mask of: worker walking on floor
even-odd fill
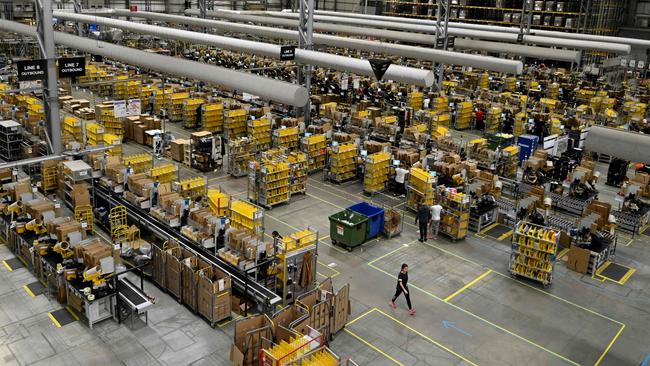
[[[431,219],[431,210],[429,206],[423,203],[419,204],[417,213],[415,217],[415,223],[418,224],[419,222],[419,242],[423,242],[427,241],[427,230],[429,223]]]
[[[403,292],[406,299],[409,310],[409,315],[415,315],[416,311],[412,306],[410,298],[410,294],[408,290],[408,271],[409,269],[407,264],[402,264],[400,273],[398,274],[398,278],[396,287],[396,291],[389,305],[394,309],[398,308],[396,304],[395,305],[395,301]]]

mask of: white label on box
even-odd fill
[[[218,289],[219,291],[223,291],[225,288],[225,281],[224,279],[220,279],[219,281],[218,279]]]
[[[81,227],[83,228],[87,228],[88,225],[87,222],[83,221],[85,222],[81,222]]]
[[[32,191],[33,193],[37,193],[38,192],[38,188],[36,187],[32,187]]]
[[[86,176],[87,174],[87,172],[85,171],[80,171],[79,174],[79,176]]]
[[[61,208],[61,204],[60,203],[56,203],[54,206],[55,209],[59,209]]]
[[[120,245],[118,244],[114,244],[114,250],[120,250]]]

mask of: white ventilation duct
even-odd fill
[[[206,64],[142,51],[60,32],[54,32],[54,43],[94,54],[100,55],[127,63],[170,74],[216,84],[228,89],[243,91],[260,97],[264,99],[299,107],[305,106],[309,98],[307,89],[298,85]],[[16,33],[36,38],[37,36],[36,28],[19,23],[0,19],[0,30]]]
[[[554,31],[535,29],[531,31],[537,35],[542,36],[590,41],[596,42],[628,44],[635,47],[650,48],[650,40],[639,39],[635,38],[608,36],[595,35],[579,33]],[[435,21],[402,17],[374,15],[316,10],[314,14],[363,19],[376,20],[387,22],[395,22],[431,26],[435,25]],[[449,22],[449,27],[471,29],[488,31],[492,32],[519,33],[519,27],[509,27],[467,23],[457,22]],[[283,10],[283,12],[290,12],[290,10]]]
[[[436,30],[435,26],[429,25],[420,25],[379,20],[343,17],[320,15],[314,15],[314,29],[336,32],[337,31],[352,34],[360,35],[364,28],[335,23],[355,24],[359,26],[381,28],[392,28],[424,34],[435,34]],[[632,51],[630,45],[618,43],[603,43],[603,42],[534,35],[523,35],[523,42],[545,46],[598,51],[622,54],[628,54]],[[254,12],[253,13],[233,11],[220,10],[208,12],[208,15],[229,19],[239,19],[247,21],[285,26],[297,26],[298,13],[284,12]],[[447,33],[454,36],[513,43],[517,43],[518,34],[484,30],[452,27],[451,22]],[[259,14],[272,15],[272,17],[258,16],[249,14]],[[409,33],[403,32],[389,31],[395,33]],[[292,24],[285,20],[293,20]],[[371,29],[368,35],[375,31]]]
[[[201,44],[211,45],[221,48],[238,51],[271,58],[279,59],[281,50],[279,45],[195,32],[126,21],[90,15],[54,11],[54,16],[58,18],[78,22],[104,25],[143,34],[148,34],[167,39],[173,39]],[[295,60],[300,63],[367,76],[375,76],[369,61],[365,60],[308,50],[295,49]],[[434,76],[430,70],[420,69],[395,65],[391,65],[384,75],[384,79],[425,87],[433,86]]]
[[[641,134],[622,130],[597,126],[591,126],[585,142],[585,147],[587,150],[616,157],[627,161],[636,162],[650,163],[650,135]]]

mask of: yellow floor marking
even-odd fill
[[[324,240],[330,237],[330,235],[325,235],[327,236],[324,236],[318,239],[323,240]]]
[[[633,243],[635,239],[634,238],[630,238],[628,242],[625,244],[623,245],[627,247],[629,246]],[[623,238],[626,239],[628,238]]]
[[[487,231],[488,231],[495,227],[499,225],[499,223],[494,223],[485,228],[479,233],[485,235],[486,235]]]
[[[232,322],[240,319],[244,317],[243,315],[239,315],[238,317],[232,318],[227,321],[222,323],[218,323],[217,326],[219,328],[220,328],[224,327]]]
[[[377,308],[371,308],[365,312],[354,319],[345,324],[347,326],[351,325],[365,317],[374,311]]]
[[[11,272],[13,272],[13,270],[5,260],[2,261],[4,266]]]
[[[27,285],[23,285],[23,288],[27,293],[30,297],[35,298],[35,294],[31,291]]]
[[[76,321],[79,321],[80,319],[76,313],[70,306],[66,306],[66,309]]]
[[[48,312],[48,316],[50,319],[54,324],[57,328],[61,328],[61,324],[58,321],[52,314],[51,312]]]
[[[568,300],[525,283],[512,278],[508,275],[495,270],[493,270],[493,273],[507,279],[515,282],[520,285],[522,285],[558,300],[617,324],[625,327],[624,323],[604,315]],[[463,312],[484,322],[504,331],[505,332],[555,356],[573,364],[578,366],[578,364],[548,349],[512,332],[477,315],[455,305],[451,303],[447,304]],[[431,247],[478,266],[484,268],[484,266],[471,259],[459,255],[437,246],[425,242],[424,244]],[[395,276],[371,264],[388,255],[384,255],[368,263],[371,267],[392,277],[396,278]],[[441,301],[442,299],[424,290],[412,285],[413,287],[426,294]],[[350,193],[341,190],[333,186],[327,185],[333,189],[348,194]],[[415,225],[405,222],[412,227],[416,227]],[[603,357],[608,350],[605,350],[602,356]],[[348,201],[357,202],[352,200],[347,199]],[[392,252],[396,252],[399,248]]]
[[[391,255],[400,250],[407,248],[407,246],[401,245],[401,246],[379,257],[375,259],[368,263],[370,265],[390,255]],[[414,240],[411,242],[406,244],[409,245],[410,245],[416,242],[418,240]]]
[[[394,362],[396,364],[400,366],[406,366],[395,359],[386,353],[367,341],[351,331],[347,329],[344,329],[344,331],[352,336],[369,347],[371,348],[378,353]]]
[[[509,231],[500,236],[500,237],[496,240],[501,241],[507,238],[513,234],[513,230],[509,230]]]
[[[623,323],[621,327],[615,336],[603,352],[597,361],[593,366],[597,366],[601,363],[605,356],[616,341],[625,328],[626,327]]]
[[[566,248],[562,250],[561,250],[557,256],[557,260],[559,260],[565,256],[570,250],[570,248]]]
[[[456,296],[464,291],[479,281],[484,278],[492,272],[492,271],[493,270],[489,269],[488,270],[467,284],[457,291],[445,298],[444,301],[447,302],[454,298]]]
[[[477,364],[469,360],[463,356],[434,340],[411,327],[379,309],[374,309],[378,312],[411,331],[446,351],[451,354],[468,363],[468,364],[476,366]]]
[[[328,201],[313,195],[312,194],[306,193],[306,195],[313,198],[321,201],[325,203],[329,204],[342,210],[346,208],[341,206],[340,206]]]
[[[319,261],[317,261],[317,263],[324,267],[325,267],[334,272],[334,275],[333,275],[329,277],[333,278],[340,275],[341,273],[341,272]]]
[[[450,302],[446,302],[441,298],[413,284],[409,284],[409,286],[414,288],[421,292],[458,310],[487,324],[488,324],[506,333],[531,345],[552,355],[576,366],[580,366],[581,365],[559,354],[536,343],[505,328],[475,314]],[[397,278],[395,276],[387,272],[382,269],[371,264],[368,264],[373,268],[393,278]]]
[[[621,285],[625,284],[630,277],[636,272],[636,270],[635,268],[627,267],[630,268],[628,271],[619,282]]]
[[[212,182],[221,180],[227,178],[231,177],[229,176],[231,175],[224,175],[226,176],[217,177],[209,179],[208,178],[208,182]]]
[[[320,190],[329,194],[333,196],[335,196],[345,200],[353,202],[357,202],[358,201],[352,200],[343,196],[338,195],[327,190],[319,187],[312,184],[308,184],[310,185],[314,188]],[[328,185],[327,186],[337,189],[335,187]],[[347,193],[353,196],[355,195],[348,193]],[[346,191],[342,191],[340,192],[344,192]]]
[[[28,268],[29,267],[26,261],[20,256],[16,257],[25,267],[26,268]]]

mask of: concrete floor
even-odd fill
[[[650,236],[620,238],[615,262],[635,268],[637,272],[623,285],[567,270],[563,262],[557,263],[553,285],[545,290],[535,283],[511,278],[507,271],[510,249],[508,240],[500,241],[470,235],[466,240],[454,243],[444,238],[423,244],[418,242],[412,214],[407,214],[403,233],[397,237],[372,241],[350,253],[330,244],[328,216],[358,202],[370,199],[361,194],[362,186],[357,182],[338,186],[323,182],[321,173],[309,178],[307,195],[293,198],[290,203],[265,212],[265,231],[278,230],[282,235],[308,226],[320,232],[318,278],[333,277],[335,286],[351,283],[352,315],[346,328],[335,337],[330,347],[339,355],[351,358],[361,365],[637,365],[650,353],[649,335],[650,319]],[[150,312],[148,325],[138,321],[133,328],[110,321],[98,324],[91,330],[77,321],[58,329],[50,320],[47,313],[62,306],[42,295],[32,297],[21,287],[35,280],[25,267],[11,271],[0,265],[0,365],[226,365],[233,332],[233,322],[212,327],[150,283],[145,283],[145,290],[159,300]],[[401,263],[409,263],[411,296],[418,312],[415,317],[408,316],[403,298],[398,301],[398,310],[392,310],[388,305]],[[228,193],[242,195],[246,190],[246,178],[234,179],[219,172],[207,174],[211,184],[220,184]],[[129,143],[123,147],[126,154],[147,151],[144,147]],[[0,246],[0,259],[14,257],[5,246]],[[402,200],[381,196],[371,199],[402,204]],[[615,192],[609,187],[601,187],[601,197],[610,197]],[[182,176],[198,174],[181,166]],[[175,126],[169,126],[174,130],[189,135]]]

